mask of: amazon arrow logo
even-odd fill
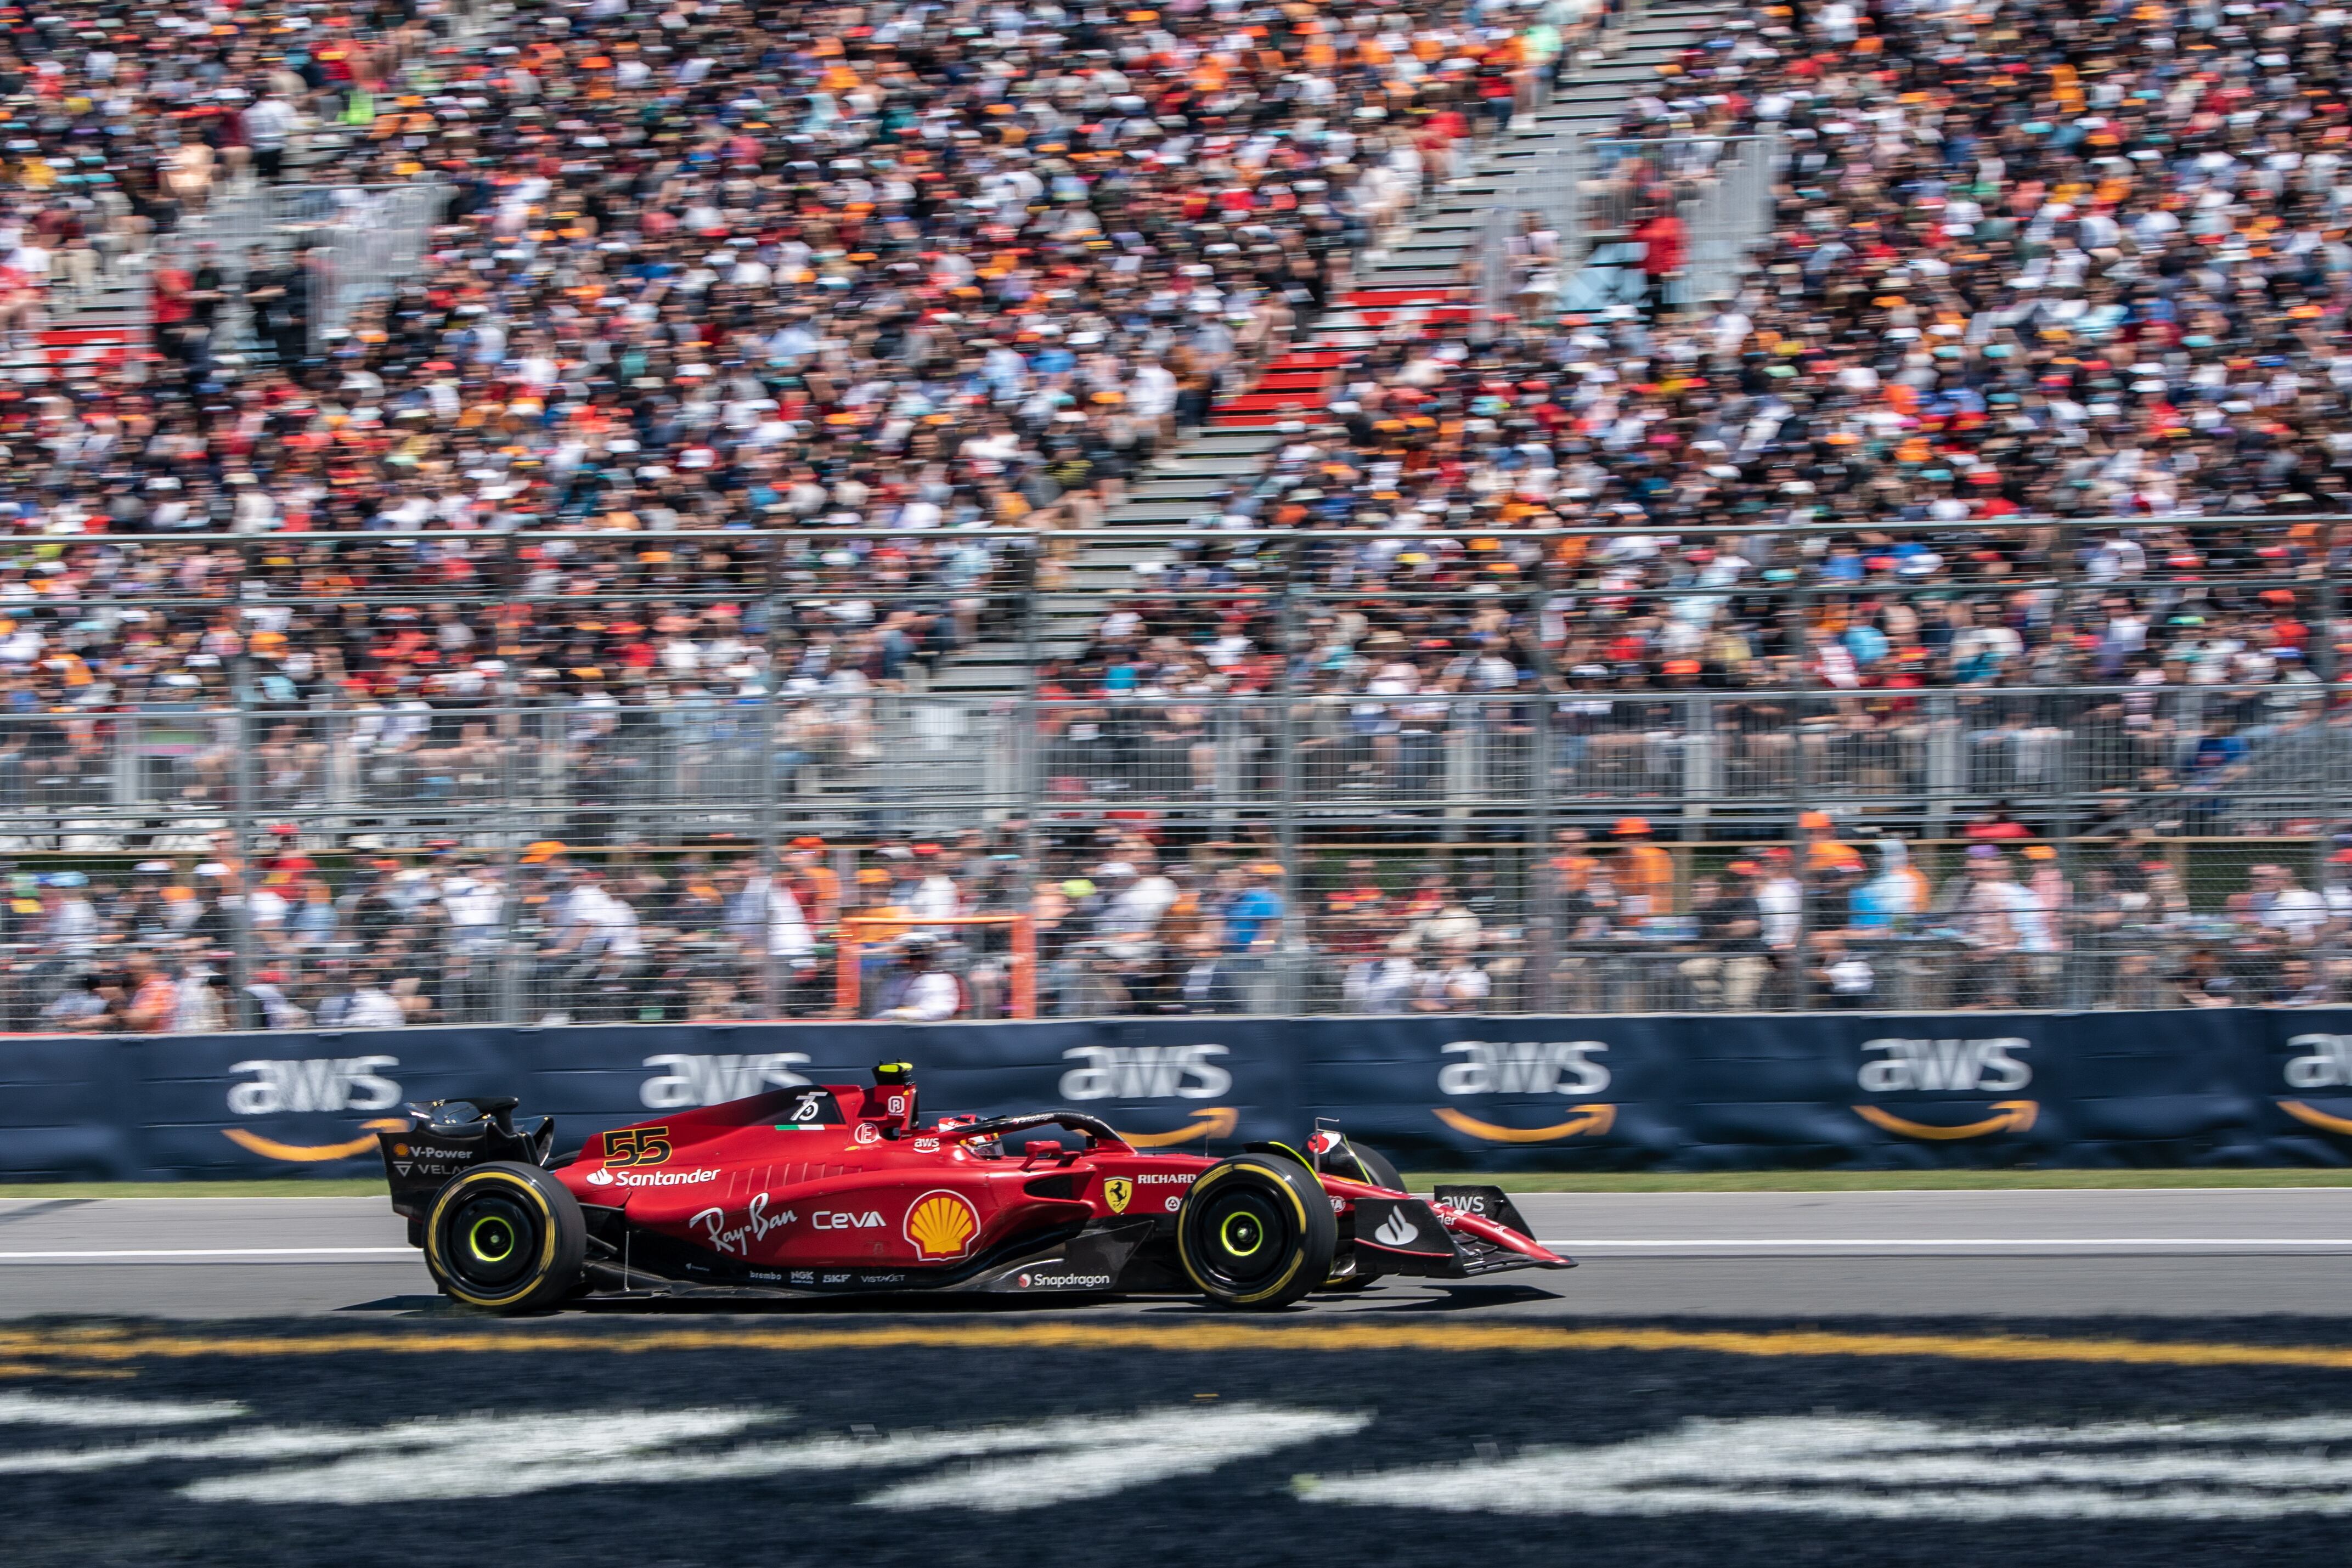
[[[2352,1136],[2352,1121],[2322,1111],[2298,1100],[2279,1100],[2277,1103],[2280,1109],[2294,1119],[2317,1129],[2340,1135]]]
[[[1150,1134],[1120,1133],[1127,1142],[1137,1148],[1163,1147],[1198,1140],[1213,1140],[1232,1137],[1238,1124],[1238,1110],[1230,1107],[1213,1107],[1192,1112],[1192,1125],[1171,1131]]]
[[[1560,1141],[1578,1136],[1601,1137],[1612,1130],[1615,1111],[1612,1104],[1590,1104],[1577,1107],[1579,1114],[1564,1121],[1546,1127],[1523,1129],[1484,1121],[1449,1107],[1435,1108],[1433,1113],[1446,1125],[1465,1134],[1491,1142],[1511,1143],[1538,1143]]]
[[[1857,1114],[1878,1128],[1899,1135],[1935,1141],[1957,1141],[2000,1134],[2005,1132],[2022,1133],[2033,1127],[2038,1112],[2037,1101],[2023,1100],[1996,1101],[1992,1107],[1996,1114],[1981,1121],[1956,1126],[1941,1126],[1908,1121],[1875,1106],[1853,1106]]]

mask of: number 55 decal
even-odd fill
[[[612,1131],[604,1134],[605,1163],[609,1167],[650,1166],[666,1163],[673,1153],[666,1125]]]

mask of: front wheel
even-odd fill
[[[502,1161],[480,1166],[449,1183],[436,1197],[425,1224],[426,1263],[449,1297],[469,1305],[509,1315],[554,1307],[570,1294],[582,1278],[586,1245],[585,1225],[576,1199],[561,1183],[536,1166]]]
[[[1178,1255],[1189,1278],[1213,1302],[1228,1307],[1269,1310],[1287,1306],[1328,1279],[1337,1245],[1337,1226],[1328,1199],[1315,1174],[1296,1162],[1276,1155],[1244,1154],[1223,1161],[1198,1177],[1189,1190],[1177,1221]]]

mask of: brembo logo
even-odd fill
[[[1885,1053],[1883,1058],[1864,1062],[1857,1072],[1860,1088],[1874,1093],[1906,1090],[2011,1092],[2027,1087],[2032,1079],[2032,1068],[2011,1053],[2029,1050],[2031,1042],[2019,1037],[1982,1039],[1874,1039],[1861,1047],[1865,1053]]]
[[[1066,1071],[1058,1085],[1063,1098],[1080,1101],[1113,1099],[1127,1100],[1174,1098],[1209,1100],[1223,1095],[1233,1087],[1232,1074],[1211,1059],[1228,1054],[1228,1047],[1215,1043],[1170,1047],[1081,1047],[1064,1051],[1063,1058],[1087,1064]]]

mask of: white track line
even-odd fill
[[[421,1256],[416,1249],[404,1246],[379,1247],[309,1247],[0,1251],[0,1262],[32,1262],[103,1260],[158,1261],[197,1260],[219,1258],[286,1258],[411,1255]]]

